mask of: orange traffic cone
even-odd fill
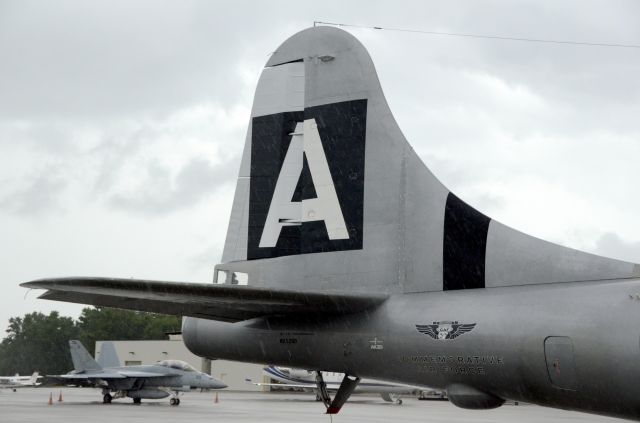
[[[59,402],[63,402],[63,400],[62,391],[60,390],[58,401]]]
[[[50,396],[48,401],[48,405],[52,405],[53,404],[52,393],[51,391]]]
[[[217,403],[215,404],[219,403],[218,393],[216,392],[215,396],[214,403]]]

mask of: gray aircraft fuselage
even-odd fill
[[[121,379],[109,379],[108,384],[109,388],[115,391],[127,391],[133,388],[141,389],[150,388],[168,388],[172,390],[195,389],[219,389],[227,386],[204,372],[188,371],[156,365],[138,365],[131,366],[106,368],[103,371],[114,373],[129,372],[138,372],[164,374],[169,370],[173,375],[155,377],[135,376],[128,377]],[[87,371],[86,374],[90,375],[91,371]]]
[[[391,296],[383,305],[367,313],[327,319],[312,315],[306,320],[267,318],[233,324],[186,317],[183,324],[184,342],[191,351],[201,356],[342,372],[363,377],[383,378],[391,381],[443,388],[459,383],[505,398],[561,408],[586,411],[635,419],[640,409],[640,388],[637,383],[640,374],[638,318],[640,314],[640,302],[634,294],[640,290],[640,280],[625,281],[529,286],[398,295]],[[435,339],[418,331],[416,325],[429,324],[444,317],[454,317],[461,323],[476,323],[472,330],[454,339]],[[545,341],[561,337],[570,338],[574,359],[560,362],[557,368],[545,358]],[[374,337],[383,342],[383,349],[370,349]]]

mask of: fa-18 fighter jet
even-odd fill
[[[555,245],[514,230],[479,212],[447,189],[425,165],[402,134],[385,99],[371,58],[359,41],[344,30],[316,26],[297,33],[280,45],[267,61],[257,85],[221,264],[215,269],[214,284],[202,284],[77,277],[39,280],[23,286],[48,290],[40,298],[187,316],[183,321],[183,340],[190,350],[200,356],[315,370],[319,387],[323,385],[321,370],[346,374],[334,398],[322,395],[328,412],[337,413],[362,378],[444,389],[451,403],[474,410],[499,407],[506,399],[640,420],[640,266]],[[412,66],[412,56],[398,66]]]
[[[142,399],[160,399],[171,395],[170,405],[180,405],[179,393],[187,391],[194,388],[217,389],[225,388],[227,385],[207,374],[197,371],[188,363],[178,360],[164,360],[152,365],[120,366],[113,344],[103,342],[100,358],[100,363],[95,361],[81,343],[76,340],[69,341],[74,370],[64,375],[47,376],[48,378],[57,380],[63,383],[80,386],[93,386],[102,388],[103,403],[111,403],[112,399],[127,397],[132,398],[134,403],[139,404]]]

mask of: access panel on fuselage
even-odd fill
[[[577,383],[573,344],[569,337],[557,336],[550,336],[545,339],[545,354],[547,369],[552,385],[560,389],[573,391],[577,390]]]

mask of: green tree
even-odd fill
[[[23,317],[14,317],[9,320],[9,326],[6,331],[7,335],[0,345],[0,374],[30,374],[35,371],[45,374],[60,374],[69,371],[72,367],[67,340],[76,338],[78,333],[75,323],[72,318],[59,316],[58,312],[54,311],[47,315],[37,312],[27,314]]]
[[[92,355],[95,351],[95,341],[100,340],[143,340],[154,339],[159,340],[167,338],[166,332],[180,331],[181,325],[181,317],[108,308],[98,308],[88,307],[83,309],[77,323],[79,338]]]
[[[31,313],[21,317],[14,317],[10,319],[6,337],[0,344],[0,374],[9,375],[17,373],[30,375],[34,370],[44,374],[61,374],[67,372],[73,368],[70,356],[68,340],[79,339],[92,354],[94,354],[96,340],[159,340],[167,338],[166,332],[180,331],[181,325],[181,317],[108,308],[100,308],[86,307],[76,322],[71,317],[60,317],[57,311],[51,312],[48,316],[41,313]]]

